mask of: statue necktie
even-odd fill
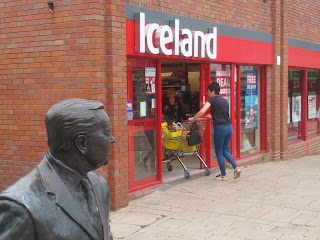
[[[89,178],[83,178],[81,181],[81,183],[85,191],[86,199],[88,210],[91,220],[96,228],[99,234],[102,236],[102,224],[98,208],[95,198],[95,196],[91,185],[88,179]]]

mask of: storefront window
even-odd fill
[[[143,119],[147,118],[154,117],[155,101],[155,77],[147,77],[145,72],[149,72],[153,71],[155,76],[156,68],[141,68],[133,68],[132,72],[133,84],[133,120]]]
[[[319,90],[319,81],[320,83],[319,75],[319,71],[315,70],[309,70],[308,73],[308,109],[307,107],[308,113],[308,121],[307,125],[308,127],[307,132],[308,136],[312,136],[316,135],[320,133],[320,126],[319,122],[320,120],[317,115],[317,114],[319,110],[319,102],[320,104],[319,95],[320,91]]]
[[[142,59],[132,59],[133,65],[128,71],[129,80],[128,105],[127,107],[128,111],[129,137],[130,163],[130,187],[133,188],[157,180],[157,162],[156,147],[157,143],[156,138],[156,100],[157,96],[156,75],[156,66],[155,61]]]
[[[288,115],[287,113],[288,119],[287,118],[288,125],[288,141],[294,141],[300,139],[301,139],[301,115],[302,85],[303,72],[299,70],[289,70],[288,75],[289,80],[288,85]]]
[[[241,124],[240,133],[240,150],[242,156],[254,153],[260,151],[260,124],[259,120],[260,114],[259,109],[260,111],[260,99],[259,95],[260,77],[259,75],[260,71],[260,67],[248,66],[240,66],[240,109],[240,120]]]
[[[231,101],[230,96],[230,65],[222,64],[210,64],[211,76],[211,82],[218,82],[220,86],[220,96],[228,100],[230,106]],[[212,158],[216,158],[215,151],[214,143],[212,140]],[[213,139],[213,129],[212,127],[211,139]],[[228,114],[231,116],[231,113]]]

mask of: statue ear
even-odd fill
[[[84,155],[87,153],[87,137],[84,135],[82,134],[77,136],[75,141],[77,149]]]

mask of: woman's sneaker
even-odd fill
[[[236,168],[234,171],[234,179],[235,179],[239,178],[241,173],[241,169],[240,168]]]

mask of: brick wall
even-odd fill
[[[3,0],[0,4],[1,23],[0,28],[0,69],[1,73],[0,98],[0,189],[4,188],[26,173],[39,161],[47,150],[44,120],[45,114],[51,105],[62,99],[75,97],[99,100],[103,102],[113,124],[113,131],[117,141],[113,149],[112,156],[113,160],[109,167],[105,167],[98,170],[110,181],[110,187],[112,191],[124,184],[123,191],[127,191],[127,166],[118,166],[126,163],[121,159],[127,159],[127,152],[119,149],[127,149],[127,134],[125,113],[126,95],[125,37],[125,21],[123,1],[86,0],[66,1],[54,0],[54,14],[50,13],[46,1],[35,0],[29,1],[19,1]],[[119,202],[125,205],[128,201],[128,192]]]
[[[320,33],[319,35],[320,27],[320,15],[319,11],[320,5],[320,0],[290,0],[290,4],[288,4],[288,20],[287,22],[289,30],[289,37],[306,41],[308,41],[320,44]]]
[[[128,4],[139,6],[169,13],[202,20],[209,21],[221,24],[233,26],[242,28],[270,33],[272,32],[271,9],[271,1],[264,2],[263,0],[230,0],[218,1],[196,0],[138,0],[127,0]]]
[[[129,201],[128,178],[129,169],[128,152],[128,131],[126,110],[127,96],[127,72],[126,68],[127,64],[126,59],[126,40],[125,36],[126,30],[125,5],[125,1],[113,0],[105,0],[106,12],[106,28],[101,31],[106,33],[104,36],[106,40],[106,48],[107,68],[106,79],[108,83],[106,87],[111,90],[110,97],[106,99],[111,101],[109,107],[110,113],[113,119],[113,130],[116,134],[116,144],[113,148],[114,156],[113,154],[111,163],[108,167],[109,171],[109,186],[111,191],[112,209],[115,209],[127,205]]]
[[[296,158],[308,155],[319,154],[320,154],[320,138],[318,135],[317,137],[313,137],[308,139],[307,141],[303,141],[291,144],[288,145],[288,158]]]

